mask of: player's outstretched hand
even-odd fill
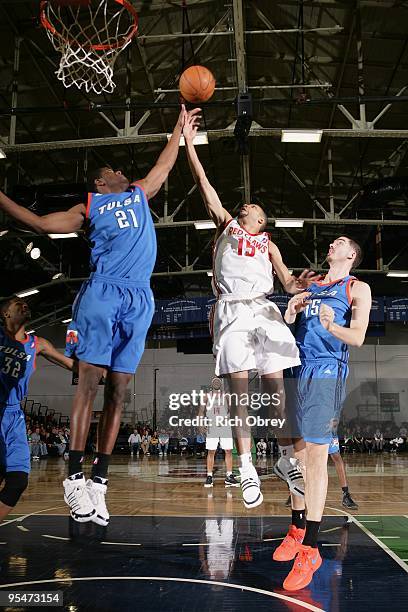
[[[182,130],[184,126],[187,115],[187,112],[184,104],[181,105],[181,109],[177,122],[177,127],[178,127]]]
[[[320,322],[325,329],[329,331],[331,326],[334,321],[335,317],[335,313],[333,309],[329,306],[326,304],[321,304],[319,310],[319,316]]]
[[[308,288],[312,284],[321,280],[322,280],[323,276],[312,271],[308,269],[304,269],[300,276],[296,278],[296,286],[299,290],[303,290]]]
[[[304,310],[310,302],[309,298],[311,294],[308,292],[303,292],[294,296],[290,299],[288,303],[287,310],[288,314],[292,316],[296,316],[296,315]]]
[[[197,133],[199,126],[201,117],[198,113],[202,110],[200,108],[196,108],[186,113],[186,116],[183,128],[183,135],[186,140],[193,141]]]

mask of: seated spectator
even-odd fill
[[[354,435],[353,437],[354,447],[355,450],[361,453],[364,451],[364,439],[360,431],[357,431]]]
[[[374,450],[374,451],[381,452],[383,451],[384,439],[383,433],[381,432],[379,428],[377,428],[374,434],[373,446]]]
[[[141,444],[141,437],[137,429],[135,428],[132,434],[129,435],[128,441],[130,448],[130,453],[132,457],[135,453],[138,458],[139,454],[139,448]]]
[[[389,445],[390,443],[390,452],[394,452],[395,453],[402,447],[404,443],[404,439],[402,437],[398,436],[395,438],[390,440]]]
[[[257,456],[266,456],[267,445],[264,439],[262,437],[261,440],[256,444]]]
[[[151,437],[150,440],[150,444],[149,449],[151,454],[154,455],[158,455],[159,451],[159,439],[157,435],[157,434],[156,430]]]
[[[197,456],[201,456],[202,458],[205,454],[205,451],[206,437],[204,433],[198,433],[195,439],[195,449]]]
[[[162,431],[159,435],[159,456],[167,456],[169,444],[169,434],[168,434],[164,431]]]
[[[144,455],[148,456],[151,454],[149,453],[150,441],[151,437],[147,429],[145,429],[141,437],[141,448],[143,452]]]
[[[31,435],[31,456],[33,460],[34,461],[38,461],[40,458],[40,444],[41,440],[40,433],[40,429],[37,427]]]
[[[187,451],[188,445],[188,439],[187,437],[183,437],[179,440],[179,444],[180,454],[182,455]]]

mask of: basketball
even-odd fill
[[[181,94],[186,101],[194,103],[200,102],[204,102],[210,99],[213,94],[215,87],[215,79],[210,70],[203,66],[196,65],[188,68],[181,75],[179,82],[179,87]]]

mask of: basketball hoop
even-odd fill
[[[113,68],[118,55],[131,41],[138,31],[138,17],[135,8],[126,0],[42,0],[40,4],[40,19],[54,48],[62,55],[56,75],[67,88],[73,85],[98,94],[103,92],[112,93],[116,85],[113,81]]]

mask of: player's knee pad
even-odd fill
[[[28,473],[21,471],[15,471],[11,472],[7,472],[4,479],[5,483],[3,488],[0,492],[0,502],[10,507],[14,507],[19,500],[22,494],[28,485]]]

